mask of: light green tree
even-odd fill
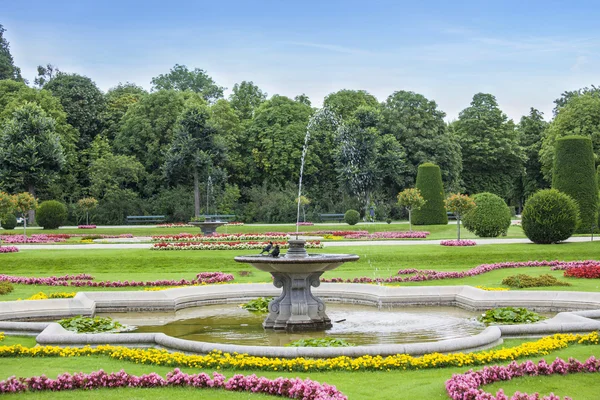
[[[460,236],[461,218],[465,214],[476,207],[476,203],[470,196],[461,194],[451,194],[444,202],[446,209],[450,212],[454,213],[456,217],[457,223],[457,239],[460,240]]]
[[[24,237],[27,237],[26,231],[27,225],[27,214],[34,210],[38,207],[38,203],[34,196],[30,193],[26,192],[15,194],[14,199],[15,209],[20,215],[23,219],[24,229]]]
[[[254,116],[255,110],[267,99],[267,93],[262,91],[260,88],[251,81],[242,81],[240,84],[236,83],[233,88],[232,93],[229,98],[229,102],[238,115],[241,120],[249,120]]]
[[[406,208],[409,214],[409,228],[412,233],[412,211],[419,209],[425,205],[426,201],[421,195],[419,190],[415,188],[408,188],[398,194],[398,204]]]
[[[211,77],[204,70],[197,68],[190,70],[184,65],[177,64],[166,74],[162,74],[151,79],[152,87],[153,91],[166,90],[191,91],[199,94],[208,102],[213,103],[218,99],[223,97],[224,88],[217,85]]]
[[[91,197],[81,198],[77,203],[77,205],[78,209],[85,213],[86,219],[86,225],[89,225],[89,213],[94,210],[98,206],[98,202],[95,198]]]

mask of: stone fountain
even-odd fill
[[[289,239],[289,251],[285,255],[278,257],[256,255],[235,257],[235,261],[250,264],[257,269],[271,273],[274,285],[278,288],[282,288],[282,294],[269,304],[269,313],[263,324],[263,328],[291,332],[325,330],[332,327],[331,321],[325,312],[326,307],[322,300],[312,294],[311,287],[318,287],[320,283],[320,276],[326,271],[332,270],[347,262],[357,261],[360,256],[351,254],[307,254],[305,247],[305,240],[299,239]]]
[[[228,222],[220,221],[216,220],[216,218],[207,217],[205,221],[200,222],[196,221],[189,222],[190,225],[201,227],[200,228],[203,235],[208,236],[213,235],[218,227],[225,225]]]

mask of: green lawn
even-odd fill
[[[334,385],[351,399],[448,399],[444,384],[454,373],[462,373],[471,368],[456,368],[452,367],[414,371],[368,372],[319,372],[302,374],[291,372],[241,371],[245,375],[254,374],[272,379],[281,376],[307,378]],[[123,370],[132,374],[141,374],[155,372],[164,375],[173,368],[167,367],[135,364],[127,361],[114,360],[103,356],[68,358],[38,358],[34,361],[28,358],[4,358],[0,364],[0,379],[4,379],[12,375],[25,376],[45,374],[51,378],[65,372],[90,372],[101,368],[108,372]],[[495,393],[500,387],[510,394],[517,390],[532,393],[538,391],[544,396],[552,392],[561,396],[569,395],[575,400],[594,400],[598,398],[597,385],[599,375],[581,373],[565,377],[561,376],[526,378],[517,379],[488,386],[483,389]],[[152,399],[157,397],[171,399],[199,396],[204,399],[223,399],[227,400],[248,399],[265,399],[271,396],[242,393],[232,393],[213,390],[202,390],[199,394],[193,389],[166,389],[108,389],[89,392],[33,393],[25,395],[24,398],[57,399],[74,399],[83,395],[87,398],[101,399]],[[600,345],[587,346],[575,345],[565,349],[555,351],[544,357],[549,362],[558,357],[565,359],[573,357],[583,361],[592,355],[600,358]],[[519,340],[509,340],[502,347],[511,347],[523,342]],[[9,338],[1,344],[13,344],[20,341],[20,338]],[[239,372],[232,370],[221,370],[227,378]],[[196,373],[201,371],[182,367],[183,372]],[[23,344],[31,346],[31,339],[25,339]],[[21,395],[4,395],[11,399]],[[212,374],[213,369],[204,371]]]
[[[43,276],[84,273],[92,274],[97,280],[124,280],[193,279],[197,273],[205,271],[220,271],[234,274],[236,282],[270,282],[270,275],[234,261],[234,256],[250,253],[246,250],[216,251],[156,251],[141,249],[124,249],[120,250],[33,250],[1,255],[0,273],[23,276]],[[455,271],[468,269],[481,264],[508,261],[547,260],[570,260],[599,259],[598,243],[585,242],[553,245],[514,244],[498,245],[485,245],[461,248],[428,245],[402,246],[379,246],[345,247],[314,250],[314,252],[353,253],[360,255],[361,259],[355,263],[348,263],[333,271],[326,273],[324,277],[352,278],[361,276],[378,277],[394,276],[399,268],[413,268]],[[401,285],[479,285],[498,287],[505,276],[517,273],[543,274],[550,273],[557,277],[562,277],[562,271],[550,272],[550,268],[504,269],[469,278],[413,283],[405,283]],[[24,299],[38,292],[73,291],[69,288],[57,287],[16,285],[15,291],[0,298],[6,300]],[[550,290],[599,291],[600,280],[563,278],[574,285],[570,287],[554,287]],[[243,278],[239,273],[243,270],[251,271],[251,275]]]

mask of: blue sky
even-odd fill
[[[544,112],[547,119],[551,117],[552,101],[564,91],[600,83],[600,5],[592,1],[485,1],[302,1],[130,1],[36,1],[0,0],[0,24],[4,25],[14,58],[26,78],[33,80],[37,64],[52,63],[67,72],[75,72],[90,76],[104,91],[120,82],[130,81],[149,89],[151,77],[167,72],[176,63],[204,69],[221,85],[230,89],[237,81],[252,80],[268,93],[292,96],[305,92],[318,107],[327,94],[343,88],[367,90],[383,102],[395,90],[412,90],[436,101],[449,120],[455,118],[477,92],[489,92],[496,96],[502,109],[516,121],[533,106]]]

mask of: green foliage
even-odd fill
[[[0,219],[5,215],[13,213],[15,208],[15,197],[4,192],[0,191]]]
[[[413,225],[444,225],[448,223],[444,202],[445,196],[442,182],[440,169],[437,165],[430,163],[426,163],[419,166],[416,181],[416,187],[420,192],[426,202],[425,205],[418,210],[413,211],[412,218]]]
[[[252,187],[246,191],[246,195],[249,201],[243,209],[242,218],[244,222],[259,222],[276,223],[291,222],[296,220],[297,212],[297,205],[296,201],[298,189],[296,185],[289,183],[283,187],[275,186],[269,186],[266,182],[261,185]]]
[[[121,120],[131,106],[137,103],[143,97],[148,94],[143,88],[131,83],[120,84],[110,89],[105,95],[106,103],[106,107],[100,115],[103,128],[102,135],[110,141],[114,140],[121,126]]]
[[[104,95],[90,78],[77,74],[68,74],[59,72],[54,78],[44,85],[44,89],[48,90],[59,99],[67,115],[67,122],[79,131],[80,135],[80,149],[87,147],[102,129],[101,114],[106,107]]]
[[[534,323],[546,318],[538,314],[538,313],[530,311],[525,308],[515,307],[503,307],[501,308],[497,308],[486,311],[482,316],[478,317],[479,321],[487,325],[494,324],[494,325],[501,324],[523,324]]]
[[[13,80],[21,82],[23,81],[20,68],[14,65],[14,61],[12,56],[10,52],[10,48],[9,43],[4,37],[4,33],[6,30],[0,23],[0,80]]]
[[[382,112],[381,130],[383,134],[392,134],[401,145],[406,153],[407,163],[407,169],[404,174],[406,185],[414,185],[419,165],[426,162],[431,162],[440,166],[445,187],[451,190],[457,190],[459,186],[460,175],[462,168],[460,146],[453,135],[451,135],[444,120],[446,114],[439,109],[435,101],[426,98],[420,94],[408,91],[396,91],[383,103]]]
[[[542,170],[542,166],[539,153],[542,147],[542,144],[548,124],[543,118],[543,113],[532,107],[529,115],[522,117],[517,128],[520,138],[520,145],[523,147],[526,160],[524,164],[524,170],[521,179],[521,197],[525,199],[529,197],[538,190],[547,188],[548,184],[543,175]]]
[[[182,185],[174,186],[176,187],[162,189],[152,202],[152,215],[165,215],[167,222],[181,222],[189,220],[192,215],[194,215],[194,204],[193,191],[188,187]]]
[[[270,297],[265,298],[259,297],[259,298],[251,300],[241,305],[242,308],[250,312],[261,313],[269,313],[268,305],[274,298]]]
[[[30,193],[26,192],[22,192],[14,196],[15,206],[15,210],[23,216],[30,210],[35,210],[38,206],[37,200]]]
[[[13,230],[17,225],[17,219],[15,215],[13,214],[6,214],[5,216],[1,217],[0,216],[1,223],[1,227],[6,230]]]
[[[0,281],[0,295],[4,295],[9,293],[13,291],[14,290],[14,286],[10,282],[6,281]]]
[[[508,120],[506,115],[499,108],[495,97],[490,94],[479,93],[474,96],[470,106],[460,112],[458,120],[452,125],[462,150],[462,162],[463,166],[462,177],[466,192],[471,193],[491,192],[505,198],[511,197],[514,191],[515,177],[521,175],[524,155],[519,144],[519,139],[513,122]]]
[[[571,284],[567,282],[559,280],[550,274],[546,274],[538,276],[532,276],[524,274],[519,274],[517,275],[512,275],[507,277],[502,280],[502,284],[515,288],[543,287],[558,286],[571,286]]]
[[[358,211],[354,210],[350,209],[352,210],[347,210],[345,214],[344,215],[344,222],[345,222],[349,225],[356,225],[360,220],[360,214]]]
[[[95,333],[118,332],[125,331],[129,329],[127,326],[123,325],[117,321],[115,321],[108,317],[93,317],[75,316],[77,317],[68,318],[57,321],[64,329],[78,333]]]
[[[577,231],[581,233],[590,232],[592,224],[596,225],[598,209],[598,188],[591,140],[587,137],[577,136],[568,136],[556,140],[552,187],[568,195],[575,200],[579,209],[579,219]]]
[[[356,345],[350,343],[343,339],[328,337],[318,338],[300,339],[289,343],[284,346],[288,347],[352,347]]]
[[[36,103],[26,103],[21,107],[16,109],[11,119],[6,122],[0,131],[0,181],[4,181],[14,190],[34,190],[36,186],[45,185],[54,178],[64,165],[65,160],[60,138],[55,131],[55,121],[46,114]]]
[[[58,229],[66,221],[68,214],[67,207],[63,203],[53,200],[45,201],[40,204],[37,210],[36,217],[36,222],[45,229]]]
[[[554,189],[547,189],[539,191],[529,198],[526,203],[522,213],[522,227],[525,234],[532,242],[539,244],[546,244],[557,243],[566,240],[574,233],[577,223],[579,211],[576,202],[569,196]]]
[[[162,74],[152,79],[153,91],[166,90],[189,91],[199,93],[207,102],[213,102],[222,97],[224,88],[217,85],[211,77],[204,70],[197,68],[191,71],[184,65],[177,64],[166,74]]]
[[[350,90],[344,89],[328,95],[324,98],[323,106],[335,113],[338,117],[344,121],[351,119],[358,108],[365,106],[375,108],[379,108],[379,102],[374,96],[363,90]]]
[[[572,97],[564,106],[559,108],[556,116],[548,128],[540,152],[543,172],[545,177],[548,182],[552,181],[552,176],[553,171],[556,146],[556,141],[562,137],[576,135],[590,138],[596,157],[600,157],[600,97],[597,93],[588,93]]]
[[[476,206],[475,208],[465,214],[462,219],[463,224],[465,228],[480,237],[496,237],[506,233],[511,223],[511,214],[510,210],[504,201],[497,195],[490,193],[481,193],[473,196]]]
[[[256,109],[267,99],[267,93],[262,91],[260,88],[251,81],[243,81],[239,84],[237,83],[233,85],[232,93],[229,98],[231,105],[241,120],[248,120],[253,118]]]

